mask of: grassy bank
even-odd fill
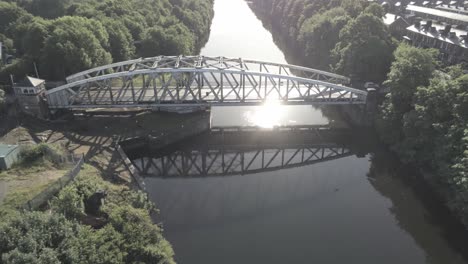
[[[19,161],[13,165],[11,169],[0,172],[0,183],[2,186],[2,191],[0,199],[0,219],[23,205],[46,189],[49,186],[65,175],[71,167],[71,164],[58,163],[51,155],[63,155],[65,150],[60,145],[48,144],[40,144],[36,145],[24,146],[20,153]]]

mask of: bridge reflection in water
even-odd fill
[[[209,132],[169,147],[147,151],[148,155],[133,155],[133,162],[140,174],[145,177],[159,177],[163,178],[186,177],[205,177],[243,175],[252,174],[299,167],[346,157],[353,155],[350,146],[350,142],[344,142],[344,139],[350,140],[351,131],[346,129],[329,129],[322,126],[303,126],[301,127],[283,127],[271,130],[244,127],[214,128]]]

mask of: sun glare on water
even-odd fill
[[[284,115],[284,108],[279,101],[275,100],[268,100],[263,106],[259,107],[254,110],[245,113],[245,118],[249,123],[251,125],[258,126],[264,128],[272,128],[281,125],[281,121]]]

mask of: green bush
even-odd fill
[[[19,156],[20,157],[20,161],[21,163],[26,164],[32,163],[45,156],[48,146],[45,144],[40,143],[42,144],[32,145],[34,146],[28,146],[22,149]]]
[[[50,203],[50,212],[27,212],[11,215],[0,224],[0,251],[1,263],[168,263],[175,263],[173,259],[174,253],[170,244],[164,238],[160,227],[152,223],[150,212],[155,208],[144,193],[132,191],[128,187],[115,185],[105,181],[99,177],[98,172],[86,164],[74,183],[64,188]],[[108,194],[105,205],[101,208],[107,217],[105,225],[99,229],[94,229],[79,223],[84,219],[92,217],[85,214],[84,202],[98,190],[106,190]]]

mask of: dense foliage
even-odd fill
[[[91,0],[0,0],[0,40],[4,43],[7,54],[13,54],[18,58],[14,64],[3,68],[0,72],[0,82],[8,82],[11,72],[19,78],[33,71],[33,62],[37,64],[41,77],[56,80],[63,80],[66,76],[75,72],[115,61],[120,61],[139,56],[194,54],[207,39],[213,13],[213,0],[107,0],[103,1]]]
[[[270,18],[274,30],[281,32],[285,39],[289,41],[289,47],[294,47],[301,55],[305,55],[305,62],[308,66],[330,70],[347,75],[358,81],[371,81],[382,83],[390,92],[382,103],[376,123],[376,127],[382,139],[398,156],[403,162],[413,164],[432,174],[431,182],[448,202],[449,206],[460,215],[468,228],[468,76],[459,66],[443,69],[437,60],[438,51],[430,49],[421,49],[402,44],[398,46],[382,22],[384,11],[381,6],[360,0],[254,0],[256,12],[263,12],[263,16]]]
[[[271,23],[274,29],[282,33],[291,45],[300,51],[302,57],[305,50],[306,66],[328,70],[333,70],[339,73],[347,75],[358,81],[368,81],[381,82],[385,80],[385,75],[389,68],[392,60],[392,53],[396,45],[381,18],[384,12],[381,6],[377,4],[371,4],[364,0],[336,0],[332,1],[326,0],[255,0],[255,11],[266,12],[266,16],[271,18]]]
[[[432,175],[431,181],[435,185],[448,201],[451,208],[462,217],[464,222],[468,227],[468,74],[464,74],[459,65],[440,71],[436,59],[438,51],[419,49],[402,44],[395,52],[395,58],[386,82],[391,91],[387,96],[381,107],[380,116],[377,122],[377,127],[383,139],[398,155],[403,162],[417,165],[422,168],[426,168]]]
[[[126,188],[113,185],[104,181],[97,176],[88,166],[85,174],[78,177],[77,181],[63,189],[57,197],[50,203],[50,212],[27,212],[12,216],[6,222],[0,223],[0,263],[174,263],[172,246],[163,238],[161,228],[151,222],[150,213],[154,208],[143,193],[130,191]],[[101,207],[100,216],[86,215],[86,202],[97,190],[106,190],[108,195],[104,206]],[[104,225],[97,229],[82,223],[95,221],[105,218]]]
[[[6,99],[5,93],[3,89],[0,88],[0,114],[4,112],[5,111]]]

